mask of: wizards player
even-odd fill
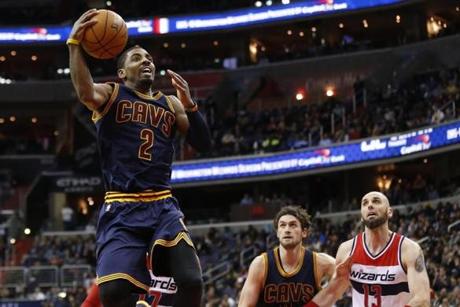
[[[380,192],[372,191],[363,196],[361,203],[361,218],[364,225],[364,231],[353,238],[341,244],[337,253],[337,261],[352,256],[352,263],[349,279],[344,283],[352,286],[352,305],[358,307],[377,306],[415,306],[419,307],[430,306],[430,289],[428,275],[426,270],[423,252],[418,243],[389,229],[389,220],[394,213],[387,197]],[[338,292],[338,297],[342,293]]]
[[[173,142],[176,130],[187,137],[188,142],[198,150],[208,150],[210,146],[210,134],[204,119],[197,110],[197,104],[192,100],[187,82],[177,73],[167,70],[178,96],[167,96],[152,89],[155,72],[152,56],[143,48],[136,46],[125,51],[118,59],[118,76],[122,83],[94,83],[79,44],[86,29],[98,21],[90,20],[99,12],[93,9],[86,12],[75,22],[67,42],[69,51],[71,78],[79,100],[93,112],[93,120],[96,126],[98,146],[106,191],[105,202],[100,211],[97,229],[97,281],[103,306],[134,306],[137,298],[134,294],[147,292],[151,278],[145,264],[145,256],[147,252],[152,255],[153,271],[159,260],[165,276],[172,276],[177,284],[177,291],[174,306],[200,306],[203,285],[201,270],[198,258],[187,230],[182,221],[183,216],[176,199],[172,196],[170,184],[171,168],[174,151]]]

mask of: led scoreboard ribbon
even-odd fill
[[[302,172],[313,171],[332,167],[364,163],[388,159],[399,158],[423,152],[429,152],[444,147],[460,143],[460,120],[446,124],[377,138],[368,139],[327,147],[306,149],[273,154],[248,156],[235,158],[207,160],[177,163],[173,164],[172,179],[172,184],[184,184],[241,180],[256,180],[262,177],[291,174]]]
[[[311,0],[307,1],[300,1],[286,5],[279,4],[267,7],[232,10],[220,13],[148,18],[133,20],[127,20],[128,33],[130,37],[175,33],[183,33],[201,31],[220,30],[257,25],[304,18],[309,16],[362,9],[408,2],[407,0]],[[71,25],[66,26],[47,26],[25,27],[6,27],[0,28],[0,44],[25,44],[55,42],[62,42],[66,40],[71,30]]]

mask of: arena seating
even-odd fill
[[[0,298],[15,297],[24,297],[43,300],[50,304],[57,300],[65,300],[79,303],[84,297],[84,288],[89,285],[94,277],[94,234],[89,233],[76,235],[69,233],[62,233],[58,236],[49,234],[38,235],[31,249],[24,255],[22,263],[25,272],[27,267],[28,274],[21,275],[20,269],[14,274],[6,267],[1,270],[1,275],[10,287],[1,289]],[[460,252],[455,248],[460,242],[460,199],[458,195],[453,197],[428,201],[411,205],[397,206],[390,224],[390,228],[418,241],[424,250],[426,262],[435,301],[441,303],[447,302],[452,306],[460,305]],[[251,260],[261,252],[275,245],[277,241],[272,229],[271,221],[264,221],[257,223],[215,224],[211,225],[191,226],[193,237],[203,268],[206,287],[205,299],[207,306],[235,306]],[[332,214],[316,217],[306,243],[312,250],[335,254],[340,243],[352,237],[361,229],[359,218],[355,217],[360,212],[356,210],[336,214]],[[338,306],[347,306],[349,298],[345,298]],[[57,295],[63,291],[67,293],[66,297]]]

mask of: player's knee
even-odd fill
[[[127,299],[126,298],[131,296],[132,288],[131,284],[127,281],[123,280],[114,280],[112,281],[106,282],[99,285],[100,297],[101,301],[104,306],[123,306],[119,304]]]

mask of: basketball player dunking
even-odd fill
[[[279,246],[255,258],[250,266],[248,274],[240,296],[239,307],[266,306],[293,307],[306,305],[310,307],[327,305],[330,301],[331,294],[325,290],[343,286],[341,279],[346,280],[348,276],[350,261],[346,260],[335,268],[335,259],[327,254],[311,252],[303,246],[302,241],[307,237],[310,224],[310,218],[306,210],[299,207],[287,206],[281,209],[274,219],[274,227],[280,242]],[[334,279],[326,289],[321,291],[320,284],[323,279],[330,279],[335,273]]]
[[[430,291],[429,282],[424,260],[423,252],[417,243],[401,235],[389,230],[388,221],[393,212],[386,196],[379,192],[370,192],[363,197],[361,203],[361,218],[365,227],[364,231],[352,239],[341,244],[338,250],[336,259],[338,263],[351,255],[352,264],[349,278],[346,282],[352,285],[352,299],[354,307],[409,306],[413,307],[430,306]],[[336,292],[336,299],[343,294]]]

